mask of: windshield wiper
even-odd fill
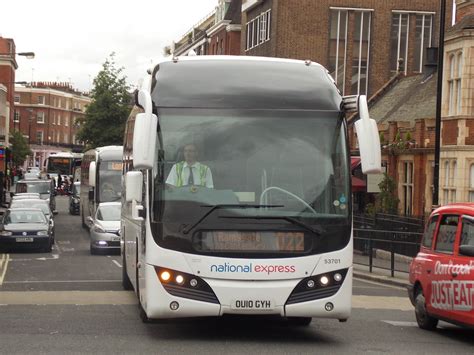
[[[187,234],[199,224],[208,216],[214,211],[218,209],[238,209],[261,208],[275,208],[284,207],[284,205],[250,205],[230,204],[221,204],[217,205],[203,205],[199,207],[210,207],[211,209],[207,212],[198,220],[189,227],[183,229],[183,234]]]
[[[321,237],[324,232],[323,228],[318,227],[314,227],[308,224],[289,216],[221,216],[220,218],[243,219],[255,219],[260,220],[258,219],[275,220],[285,220],[293,224],[300,226],[316,235],[316,236]]]

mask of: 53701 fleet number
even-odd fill
[[[324,264],[340,264],[341,262],[341,261],[338,257],[337,259],[335,258],[330,258],[328,259],[324,259]]]

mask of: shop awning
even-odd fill
[[[355,169],[359,164],[360,166],[361,161],[360,157],[351,157],[351,171]]]
[[[355,192],[365,192],[367,186],[365,181],[357,177],[353,176],[351,176],[352,184],[352,191]]]

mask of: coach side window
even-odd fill
[[[453,215],[448,215],[441,218],[438,234],[436,239],[436,243],[435,250],[439,252],[444,253],[452,254],[454,250],[454,246],[459,218],[459,216]]]
[[[422,246],[431,249],[432,247],[435,232],[437,223],[439,218],[438,217],[440,216],[433,216],[429,222],[426,228],[425,232],[423,236]]]

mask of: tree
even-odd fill
[[[14,166],[22,165],[28,155],[32,155],[32,152],[25,137],[18,131],[14,131],[11,135],[10,139],[12,155],[12,159]]]
[[[385,213],[395,214],[398,212],[398,208],[399,200],[396,196],[396,187],[397,189],[396,183],[393,178],[386,173],[384,173],[384,178],[379,184],[380,192],[377,197],[376,205],[376,209],[380,212]]]
[[[78,133],[78,138],[86,143],[87,148],[94,148],[99,146],[114,145],[122,145],[125,125],[129,113],[131,109],[129,88],[126,82],[126,77],[122,75],[123,68],[116,68],[114,58],[116,54],[112,53],[102,66],[102,70],[98,73],[93,82],[93,88],[91,92],[92,103],[87,106],[85,117],[81,121],[81,127]]]

